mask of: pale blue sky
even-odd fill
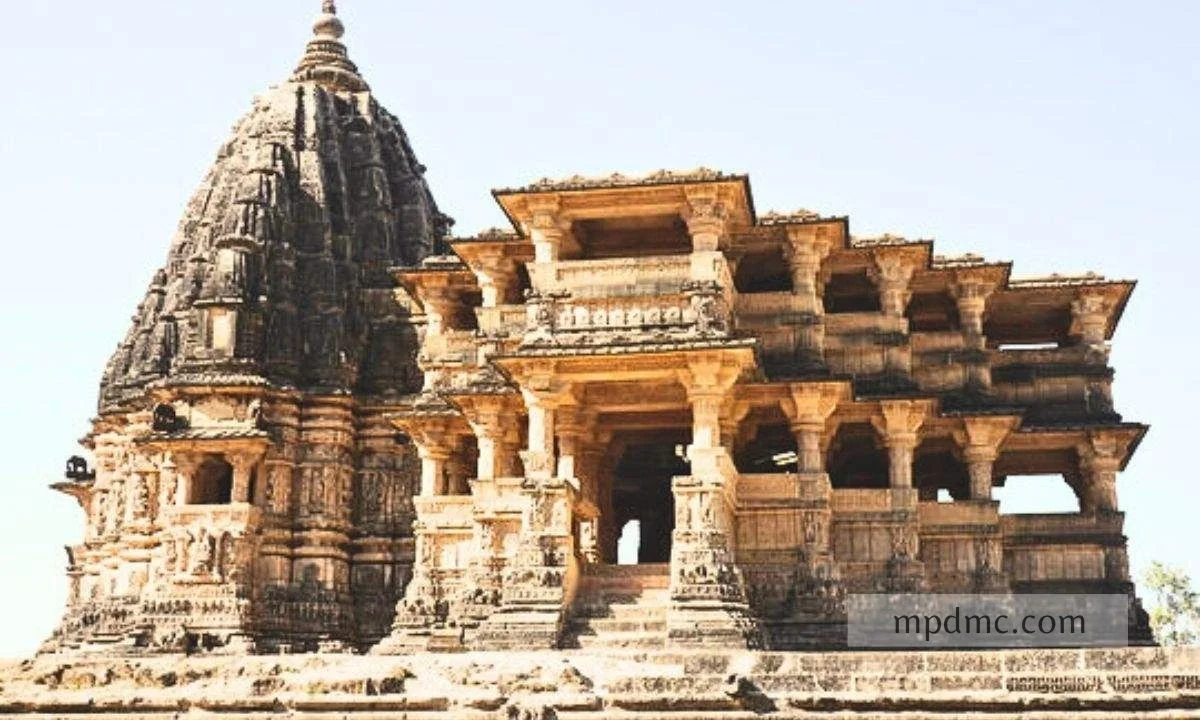
[[[502,223],[488,190],[551,175],[708,166],[751,173],[759,210],[805,207],[850,215],[854,232],[936,237],[941,253],[972,251],[1015,262],[1015,275],[1090,270],[1141,280],[1115,341],[1116,401],[1127,418],[1154,426],[1119,486],[1136,570],[1152,559],[1171,560],[1200,577],[1195,480],[1197,327],[1193,324],[1198,289],[1195,214],[1200,154],[1199,2],[780,2],[776,1],[428,2],[342,0],[351,52],[382,101],[403,120],[439,201],[464,234]],[[286,77],[302,50],[318,0],[163,0],[9,2],[3,12],[6,99],[0,112],[0,223],[5,271],[0,288],[0,447],[0,656],[27,654],[48,634],[63,608],[65,545],[80,538],[83,517],[72,501],[46,489],[87,428],[101,370],[165,250],[184,203],[253,94]],[[1057,480],[1043,478],[1002,492],[1007,510],[1066,506],[1070,496]]]

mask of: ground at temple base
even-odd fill
[[[967,713],[992,718],[1200,718],[1200,649],[1127,648],[1090,650],[793,653],[687,651],[671,652],[521,652],[387,657],[344,655],[292,655],[236,657],[163,657],[122,659],[51,656],[0,666],[0,714],[64,718],[73,717],[172,718],[184,713],[219,713],[224,717],[372,717],[545,720],[600,718],[724,719],[762,717],[960,717]]]

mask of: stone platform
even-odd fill
[[[111,717],[148,719],[215,716],[223,718],[354,718],[566,720],[637,718],[660,720],[726,720],[756,718],[1200,718],[1200,649],[1138,649],[933,652],[768,653],[764,652],[603,652],[476,653],[398,657],[331,655],[99,659],[51,657],[0,666],[0,715],[64,718]]]

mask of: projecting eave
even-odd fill
[[[1040,425],[1023,425],[1010,438],[1005,448],[1017,452],[1034,446],[1057,447],[1065,449],[1074,449],[1079,441],[1090,433],[1104,432],[1113,435],[1120,440],[1121,459],[1120,470],[1124,471],[1149,430],[1151,426],[1141,423],[1118,422],[1114,423],[1087,423]]]
[[[523,187],[495,189],[492,194],[515,229],[523,234],[534,207],[552,207],[560,218],[572,221],[661,214],[681,214],[687,212],[689,192],[704,192],[716,196],[718,203],[725,207],[734,226],[749,227],[758,224],[749,177],[745,174],[730,174],[702,168],[694,171],[678,172],[664,170],[641,176],[617,174],[596,177],[576,176],[561,180],[545,179]]]
[[[423,311],[428,310],[425,306],[427,298],[434,292],[451,292],[463,295],[477,294],[480,292],[475,274],[471,270],[458,256],[438,256],[424,260],[421,266],[393,268],[390,272],[402,292]]]
[[[1073,277],[1054,276],[1011,280],[989,300],[989,339],[998,344],[1014,343],[1065,342],[1072,315],[1072,304],[1084,295],[1098,295],[1104,298],[1107,316],[1105,337],[1111,341],[1137,281],[1109,280],[1097,275]]]

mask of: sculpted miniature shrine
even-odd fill
[[[845,647],[846,595],[860,592],[1117,593],[1133,596],[1116,482],[1147,428],[1124,420],[1114,407],[1108,345],[1135,284],[1091,275],[1014,280],[1007,262],[937,255],[930,241],[852,236],[848,219],[811,212],[759,213],[746,176],[706,170],[546,181],[493,193],[512,228],[452,238],[400,123],[382,107],[348,56],[335,6],[330,1],[292,78],[260,97],[219,152],[102,380],[98,415],[85,441],[96,468],[75,457],[57,489],[77,499],[87,515],[83,541],[69,549],[70,604],[45,653],[257,653],[592,649],[835,649]],[[1063,514],[1010,514],[993,494],[1012,477],[1068,484],[1079,508]],[[1135,644],[1153,641],[1135,599],[1130,635]],[[636,551],[621,563],[621,536]]]

